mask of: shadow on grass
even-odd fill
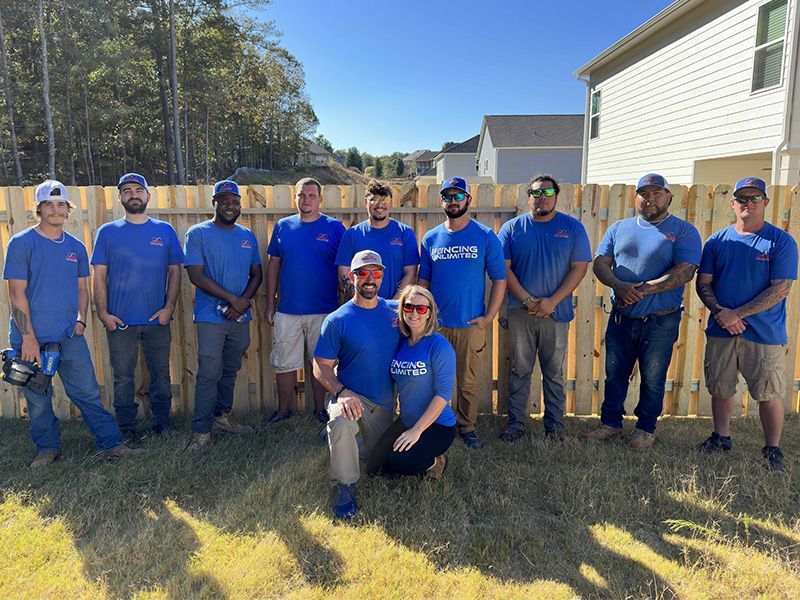
[[[362,515],[344,529],[329,524],[328,452],[315,438],[317,428],[310,419],[296,419],[244,438],[220,437],[206,454],[194,457],[180,453],[186,438],[144,440],[147,456],[116,463],[89,461],[89,434],[80,423],[64,424],[64,457],[50,470],[33,473],[25,468],[33,452],[22,422],[0,421],[0,473],[6,493],[23,494],[47,518],[63,518],[73,536],[88,579],[105,584],[112,596],[129,598],[143,591],[160,589],[170,597],[236,595],[237,583],[250,576],[263,578],[266,596],[308,585],[330,592],[346,584],[345,570],[359,544],[344,555],[338,549],[337,536],[378,528],[406,549],[423,554],[440,573],[470,568],[498,581],[524,584],[546,580],[564,583],[583,597],[670,596],[692,570],[667,521],[680,520],[701,525],[712,523],[718,533],[758,552],[774,548],[789,560],[797,559],[798,538],[780,524],[796,518],[798,487],[792,475],[779,479],[763,476],[756,458],[760,447],[757,421],[736,422],[743,445],[729,456],[708,457],[689,454],[686,447],[706,433],[707,421],[665,421],[660,427],[660,443],[651,453],[633,453],[622,442],[593,447],[577,438],[593,424],[583,419],[570,419],[566,444],[549,443],[535,434],[509,447],[496,440],[502,419],[482,416],[478,427],[489,443],[481,452],[468,450],[457,440],[450,452],[450,467],[442,482],[424,482],[414,477],[395,480],[365,478],[357,485]],[[798,420],[787,423],[787,457],[797,456]],[[226,535],[242,539],[240,554],[228,555],[220,547]],[[264,565],[284,550],[292,558]],[[311,518],[321,517],[326,525],[309,529]]]

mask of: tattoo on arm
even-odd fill
[[[771,280],[770,286],[750,301],[736,309],[737,314],[743,319],[749,316],[763,311],[777,304],[788,296],[792,284],[792,280],[787,280]]]
[[[28,315],[16,306],[12,304],[12,315],[15,323],[20,333],[20,335],[25,336],[30,334]]]
[[[341,276],[339,282],[340,280],[341,299],[342,303],[346,302],[353,297],[355,292],[353,283],[348,276]]]
[[[715,296],[711,282],[704,282],[702,283],[698,281],[696,285],[696,290],[697,294],[703,303],[710,311],[713,316],[721,310],[719,303]]]
[[[697,265],[683,262],[675,265],[660,277],[647,283],[647,287],[644,291],[645,294],[653,294],[671,290],[680,287],[692,279],[697,269]]]

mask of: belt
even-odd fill
[[[628,316],[623,314],[615,309],[612,312],[613,316],[627,319],[631,320],[644,321],[648,319],[653,317],[657,317],[667,315],[682,310],[681,306],[676,307],[672,307],[653,312],[647,315],[639,317]]]

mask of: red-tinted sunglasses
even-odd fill
[[[418,314],[423,315],[427,314],[430,308],[428,305],[417,305],[410,303],[403,303],[402,309],[404,313],[412,313],[415,309]]]
[[[374,281],[383,278],[383,270],[381,269],[372,270],[362,269],[357,270],[353,272],[358,279],[367,279],[371,274]]]

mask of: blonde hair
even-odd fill
[[[428,300],[430,308],[429,312],[430,316],[422,335],[424,337],[431,335],[438,329],[438,310],[432,294],[428,289],[418,285],[407,285],[402,291],[398,301],[399,327],[401,334],[405,337],[410,337],[411,334],[410,329],[404,320],[403,313],[403,304],[409,301],[412,296],[417,295],[423,296]]]

